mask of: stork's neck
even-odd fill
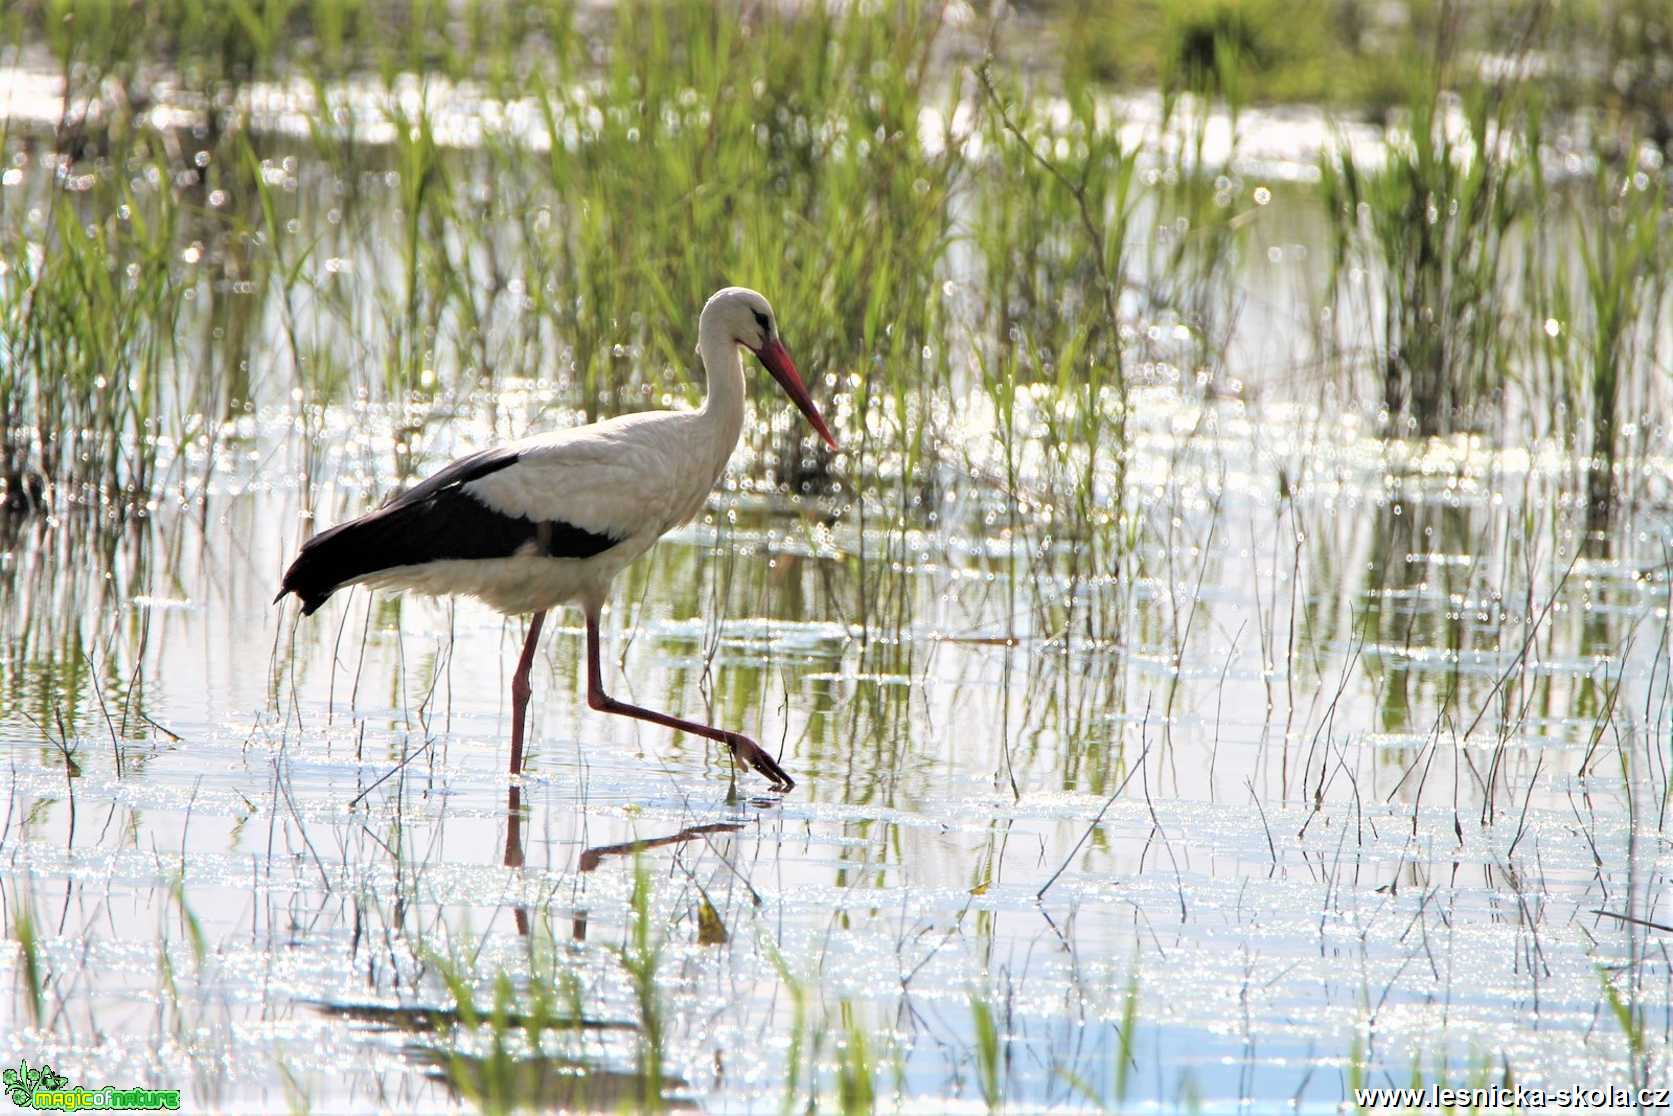
[[[704,427],[713,438],[715,476],[718,478],[738,441],[744,417],[744,380],[738,344],[726,329],[705,312],[699,328],[699,350],[707,378],[707,392],[704,404],[698,413]]]

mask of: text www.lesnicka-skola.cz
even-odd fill
[[[1670,1090],[1665,1088],[1634,1088],[1626,1086],[1574,1086],[1554,1089],[1518,1084],[1504,1084],[1457,1088],[1431,1084],[1421,1088],[1363,1088],[1354,1090],[1356,1104],[1368,1110],[1443,1107],[1474,1109],[1593,1109],[1614,1108],[1643,1109],[1666,1108],[1670,1106]]]

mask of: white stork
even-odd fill
[[[510,769],[521,771],[530,669],[547,610],[569,602],[579,605],[586,618],[589,707],[633,717],[724,743],[736,757],[787,792],[795,783],[761,747],[742,734],[621,702],[606,694],[601,676],[598,619],[613,577],[670,529],[695,517],[721,475],[739,437],[744,417],[744,384],[739,345],[753,352],[833,450],[837,446],[780,339],[772,309],[764,297],[752,290],[730,286],[712,295],[700,315],[698,348],[708,379],[706,401],[697,411],[638,413],[534,437],[460,458],[382,507],[310,538],[285,573],[277,600],[295,592],[305,615],[315,612],[335,590],[351,584],[477,597],[504,614],[534,614],[512,682],[513,721]]]

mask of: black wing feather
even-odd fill
[[[276,601],[293,592],[300,598],[304,616],[316,611],[335,590],[349,581],[383,570],[444,560],[479,560],[511,557],[533,542],[538,553],[561,558],[588,558],[618,544],[621,540],[560,521],[539,521],[497,512],[462,488],[466,484],[515,464],[522,454],[513,448],[488,449],[457,460],[377,510],[319,533],[307,541],[285,574]]]

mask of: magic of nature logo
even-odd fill
[[[0,1076],[5,1092],[16,1106],[41,1110],[79,1111],[84,1109],[101,1110],[177,1110],[180,1106],[180,1091],[176,1089],[153,1089],[142,1087],[122,1089],[109,1085],[99,1089],[90,1089],[84,1086],[67,1087],[69,1079],[44,1063],[38,1067],[31,1067],[25,1058],[17,1068],[6,1068]]]

